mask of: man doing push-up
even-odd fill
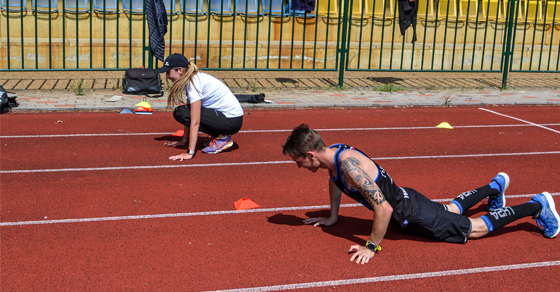
[[[509,176],[500,172],[489,184],[460,195],[447,205],[432,201],[413,189],[397,186],[389,175],[380,165],[356,148],[343,144],[335,144],[327,147],[318,133],[303,123],[294,129],[283,146],[283,155],[289,155],[297,164],[298,168],[302,167],[315,172],[320,168],[328,169],[330,175],[329,188],[331,212],[329,217],[307,218],[303,223],[308,224],[331,226],[337,222],[342,192],[376,213],[371,232],[365,246],[356,245],[350,246],[350,251],[356,251],[349,260],[363,264],[367,263],[380,248],[380,244],[385,235],[390,221],[396,224],[405,232],[424,236],[435,240],[456,243],[463,243],[470,239],[479,238],[518,219],[529,216],[535,218],[540,228],[544,230],[544,237],[555,238],[559,232],[558,224],[560,220],[552,196],[546,192],[539,194],[526,203],[506,208],[505,192],[509,184]],[[488,198],[488,213],[478,218],[470,218],[461,214],[485,198]]]

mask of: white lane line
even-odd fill
[[[203,216],[226,215],[233,214],[258,213],[303,210],[330,209],[330,205],[317,205],[313,206],[288,207],[268,208],[260,208],[244,210],[230,210],[216,211],[196,212],[161,214],[143,215],[104,217],[83,218],[71,219],[46,220],[32,221],[6,222],[1,222],[0,227],[13,226],[36,225],[52,224],[73,223],[93,222],[112,221],[127,220],[150,219],[186,217]],[[538,194],[524,194],[520,195],[506,196],[506,198],[532,198]],[[356,203],[352,204],[341,204],[339,208],[349,208],[362,206],[361,204]],[[449,202],[453,199],[435,199],[432,201],[441,202]],[[552,197],[560,195],[560,191],[556,193],[550,193]]]
[[[117,136],[141,136],[164,135],[169,135],[174,133],[166,132],[155,132],[151,133],[109,133],[87,134],[75,134],[41,135],[24,135],[0,136],[0,139],[19,138],[55,138],[78,137],[94,137]],[[343,128],[321,129],[316,129],[317,131],[322,132],[345,131],[374,131],[397,130],[413,130],[432,129],[436,129],[436,126],[423,126],[421,127],[389,127],[367,128]],[[457,126],[453,125],[454,128],[488,128],[511,127],[530,127],[530,124],[507,124],[505,125],[473,125]],[[293,129],[279,129],[275,130],[243,130],[238,133],[270,133],[291,132]],[[553,123],[551,124],[541,124],[548,126],[560,126],[560,123]]]
[[[530,122],[522,119],[507,115],[499,113],[498,112],[483,108],[478,108],[481,110],[482,110],[498,115],[512,119],[526,123],[530,125],[542,128],[560,134],[560,131],[547,127],[546,126]]]
[[[249,162],[227,163],[199,164],[160,165],[148,166],[136,166],[114,167],[73,168],[49,169],[34,169],[12,170],[4,170],[0,171],[0,174],[29,173],[59,172],[96,171],[119,170],[157,169],[174,168],[212,167],[223,166],[244,166],[261,165],[282,164],[295,163],[292,161],[264,161],[260,162]],[[476,154],[450,155],[411,156],[391,157],[374,157],[373,160],[395,160],[418,159],[433,159],[456,158],[496,157],[501,156],[514,156],[537,155],[551,155],[560,154],[560,151],[547,151],[543,152],[530,152],[508,153]]]
[[[23,170],[4,170],[0,171],[0,174],[23,173],[31,173],[54,172],[60,172],[83,171],[96,171],[117,170],[154,169],[177,168],[209,167],[226,166],[236,166],[259,165],[284,164],[289,163],[295,163],[292,161],[265,161],[261,162],[250,162],[228,163],[199,164],[168,165],[140,166],[118,167],[105,167],[83,168],[74,168],[52,169],[45,169]]]
[[[235,289],[212,291],[215,292],[221,291],[224,292],[253,292],[276,291],[300,289],[313,288],[332,286],[338,286],[360,284],[380,282],[396,281],[429,278],[463,275],[484,273],[504,271],[528,269],[537,268],[559,266],[560,265],[560,261],[549,261],[545,262],[539,262],[518,264],[495,266],[475,268],[466,269],[450,270],[434,272],[408,274],[385,276],[365,278],[357,278],[353,279],[315,282],[269,286]]]

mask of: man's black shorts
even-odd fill
[[[472,232],[472,224],[469,218],[463,215],[456,214],[448,211],[445,205],[430,200],[423,195],[413,189],[408,188],[404,188],[412,200],[415,199],[416,203],[417,215],[407,218],[408,223],[403,229],[405,232],[430,238],[435,240],[456,243],[466,243],[468,235]]]

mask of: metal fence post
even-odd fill
[[[343,20],[342,33],[342,38],[340,46],[338,51],[340,54],[340,61],[338,71],[339,69],[339,87],[343,87],[344,83],[344,72],[346,69],[345,62],[346,64],[346,56],[348,53],[348,45],[347,41],[348,27],[347,28],[349,10],[349,6],[348,4],[349,0],[341,0],[344,2],[343,11],[343,15],[342,22]]]
[[[507,88],[507,80],[508,74],[511,69],[511,64],[513,52],[512,37],[515,31],[514,22],[517,16],[517,9],[519,0],[509,0],[508,3],[506,19],[507,27],[506,40],[504,49],[503,53],[502,64],[502,85],[501,89],[504,90]]]

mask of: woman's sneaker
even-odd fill
[[[510,180],[508,174],[501,172],[491,181],[498,184],[500,188],[500,193],[493,197],[488,197],[487,207],[488,211],[492,212],[497,210],[506,206],[505,192],[509,185]]]
[[[544,236],[548,238],[553,238],[557,236],[560,230],[558,224],[559,226],[560,217],[557,212],[555,205],[554,200],[548,192],[544,192],[532,198],[530,202],[537,202],[542,205],[542,210],[533,218],[537,220],[537,224],[544,232]]]
[[[203,152],[207,154],[217,154],[224,150],[229,148],[233,146],[233,142],[231,138],[231,135],[228,135],[222,138],[217,138],[211,141],[210,142],[208,146],[202,149],[202,153]]]

